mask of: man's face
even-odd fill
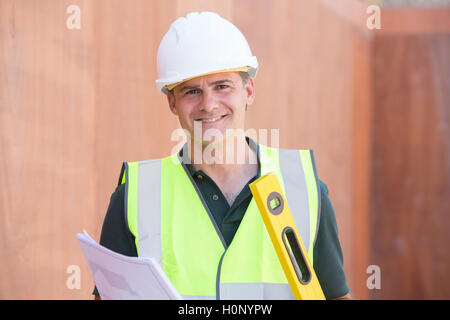
[[[241,76],[238,72],[228,72],[208,75],[203,76],[192,79],[180,84],[173,89],[173,94],[169,93],[167,95],[169,106],[172,112],[179,117],[180,124],[182,128],[188,130],[192,137],[194,137],[194,123],[195,121],[198,129],[201,126],[203,136],[202,139],[205,140],[205,134],[208,129],[215,129],[219,131],[222,137],[226,137],[226,129],[241,129],[245,130],[245,117],[246,105],[253,104],[255,92],[253,80],[251,77],[244,86]],[[216,130],[212,135],[216,135]]]

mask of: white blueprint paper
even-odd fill
[[[163,271],[160,265],[153,258],[142,258],[125,256],[112,251],[100,245],[95,241],[84,230],[84,234],[78,233],[77,236],[80,245],[86,259],[98,291],[102,299],[108,300],[109,299],[117,300],[121,299],[130,300],[144,299],[153,300],[176,300],[183,299]]]

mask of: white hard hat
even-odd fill
[[[258,64],[256,57],[252,55],[249,45],[240,30],[231,23],[213,12],[193,12],[174,21],[160,43],[157,56],[158,79],[156,83],[158,89],[165,93],[178,84],[189,79],[206,74],[229,71],[247,71],[251,77],[255,77],[257,72]]]

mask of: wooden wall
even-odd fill
[[[450,277],[447,271],[450,267],[448,226],[450,222],[450,150],[449,145],[450,101],[450,8],[386,8],[381,10],[381,30],[368,31],[365,20],[359,18],[365,13],[366,7],[362,2],[350,1],[339,3],[323,0],[322,4],[353,26],[353,81],[353,168],[353,205],[352,210],[354,249],[351,260],[353,264],[353,289],[361,298],[384,299],[450,299]],[[369,278],[364,269],[368,265],[377,265],[381,272],[381,289],[368,290],[364,278]],[[372,4],[378,1],[365,1]]]
[[[371,221],[371,261],[379,262],[383,277],[382,290],[372,291],[372,297],[390,299],[397,297],[412,299],[450,299],[450,276],[448,272],[450,265],[449,247],[450,239],[449,227],[450,219],[450,60],[450,34],[414,35],[380,37],[375,40],[374,65],[374,90],[373,137]]]
[[[280,146],[286,148],[314,148],[320,178],[328,185],[336,213],[344,256],[344,266],[352,293],[357,298],[411,298],[449,297],[448,260],[449,164],[449,27],[441,17],[438,30],[425,23],[406,29],[397,17],[405,11],[385,12],[387,29],[371,33],[364,28],[367,15],[361,2],[346,0],[339,6],[324,0],[183,1],[53,0],[2,0],[0,4],[0,232],[0,299],[90,299],[93,282],[74,235],[84,229],[98,240],[110,196],[114,190],[122,162],[166,156],[177,142],[170,141],[170,134],[179,124],[169,111],[165,99],[155,88],[156,71],[155,62],[158,45],[171,22],[191,11],[215,11],[235,24],[245,35],[260,63],[256,84],[256,100],[248,112],[248,128],[280,129]],[[366,267],[371,264],[380,265],[382,274],[382,289],[374,292],[366,289]],[[81,10],[81,29],[69,30],[66,26],[67,6],[77,4]],[[70,264],[81,267],[81,289],[69,290],[66,284]],[[420,18],[430,13],[426,10],[417,14]],[[433,289],[444,280],[441,290]],[[438,16],[448,17],[441,9]]]

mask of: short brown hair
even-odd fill
[[[248,81],[250,76],[249,76],[248,72],[246,72],[240,71],[239,73],[242,79],[243,84],[244,86],[246,85]]]

